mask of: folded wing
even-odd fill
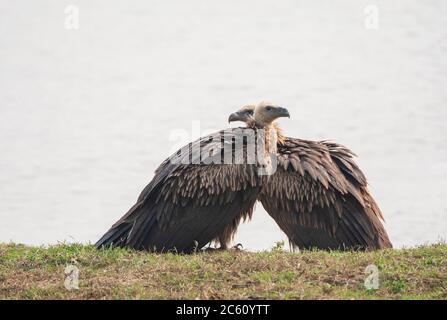
[[[264,207],[288,237],[292,245],[301,248],[340,249],[373,249],[391,247],[391,243],[382,224],[382,216],[381,212],[368,190],[366,178],[353,160],[353,153],[343,146],[329,142],[315,142],[292,138],[286,138],[284,142],[278,146],[278,168],[275,174],[271,176],[269,182],[264,185],[259,198]]]
[[[175,250],[179,252],[189,252],[200,248],[229,230],[228,226],[239,219],[251,214],[260,189],[260,182],[258,177],[256,164],[247,163],[246,158],[236,160],[240,155],[235,149],[234,143],[243,139],[243,155],[247,150],[247,143],[243,136],[253,134],[251,129],[236,128],[215,133],[200,139],[186,146],[164,161],[156,171],[154,178],[141,193],[136,204],[96,243],[96,247],[109,246],[123,246],[154,251],[164,251]]]

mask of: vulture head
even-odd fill
[[[272,103],[266,102],[262,102],[256,105],[247,105],[243,107],[236,112],[231,114],[229,118],[229,122],[239,121],[245,122],[249,127],[254,125],[259,128],[263,128],[270,125],[275,120],[281,117],[286,117],[290,118],[290,115],[287,109],[279,106]]]
[[[231,123],[231,122],[240,121],[245,123],[250,126],[252,123],[253,125],[254,117],[254,111],[256,107],[256,105],[255,104],[252,104],[244,106],[237,111],[233,113],[229,116],[228,122]]]
[[[260,102],[256,107],[254,111],[254,118],[255,126],[259,128],[263,128],[271,125],[273,122],[275,120],[282,117],[286,117],[290,118],[290,115],[287,109],[279,106],[272,103],[266,102]]]

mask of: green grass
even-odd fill
[[[270,251],[256,253],[240,251],[208,252],[189,255],[173,254],[155,254],[124,249],[97,250],[91,245],[73,244],[69,245],[63,244],[46,247],[32,247],[12,243],[0,245],[0,299],[214,299],[447,299],[447,245],[442,243],[414,248],[370,252],[308,251],[293,253],[283,251],[280,242]],[[64,285],[66,265],[76,266],[79,270],[79,289],[67,290]],[[377,266],[379,273],[379,289],[366,289],[364,285],[367,274],[364,269],[371,264]]]

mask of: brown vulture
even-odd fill
[[[342,145],[326,141],[311,141],[294,138],[285,137],[278,126],[273,122],[273,126],[277,131],[278,166],[276,172],[262,186],[258,199],[269,214],[288,237],[291,246],[306,249],[312,248],[329,249],[354,249],[367,250],[393,247],[382,224],[383,217],[379,208],[368,190],[366,178],[353,159],[354,153]],[[229,121],[244,121],[249,128],[257,124],[253,116],[254,106],[249,105],[230,115]],[[225,233],[233,236],[236,230],[238,221],[234,221],[231,225],[231,229]],[[224,237],[221,242],[229,241]]]
[[[250,215],[263,185],[268,179],[268,173],[272,171],[272,154],[276,156],[277,148],[276,131],[271,123],[279,117],[290,117],[288,112],[285,108],[261,102],[254,110],[253,123],[252,128],[237,128],[221,131],[201,138],[182,148],[162,163],[156,171],[153,179],[143,190],[134,206],[118,221],[110,228],[96,244],[97,248],[112,246],[133,248],[161,252],[167,251],[190,252],[201,248],[214,239],[229,239],[229,225],[238,224],[239,220]],[[254,160],[249,156],[252,150],[256,150],[256,156]]]

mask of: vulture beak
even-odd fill
[[[289,111],[285,108],[280,107],[277,109],[278,115],[278,117],[285,117],[290,118],[290,116]]]
[[[236,113],[233,113],[230,115],[228,119],[228,123],[231,123],[232,122],[241,120],[240,114],[238,112],[234,112]]]

